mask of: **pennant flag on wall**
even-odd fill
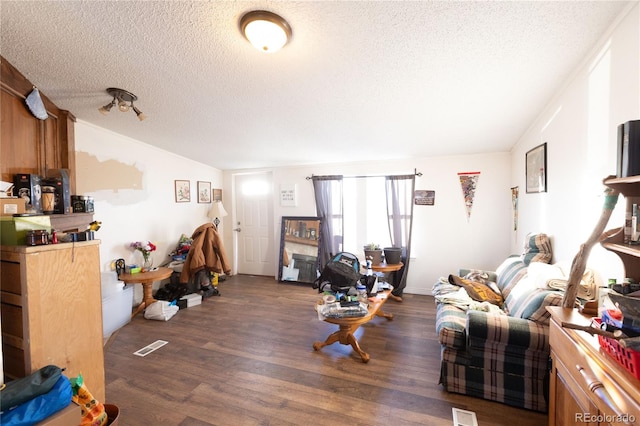
[[[465,206],[467,217],[467,221],[469,221],[474,201],[476,187],[480,172],[463,172],[458,174],[464,198]]]
[[[512,197],[513,215],[514,222],[513,226],[513,230],[517,232],[518,218],[518,205],[519,191],[519,187],[517,186],[511,188]]]

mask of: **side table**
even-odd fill
[[[401,261],[400,263],[396,264],[392,264],[382,263],[378,265],[372,265],[372,270],[377,272],[388,273],[394,273],[400,270],[404,265]],[[396,296],[390,293],[387,296],[397,302],[402,302],[402,297]]]
[[[133,274],[125,273],[119,275],[118,279],[127,284],[142,284],[143,288],[143,301],[132,314],[131,318],[133,318],[147,307],[156,301],[153,297],[153,283],[170,277],[174,270],[166,267],[159,267],[158,269],[145,272],[141,272]]]

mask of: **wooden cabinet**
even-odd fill
[[[591,319],[580,314],[576,310],[557,307],[548,307],[552,317],[550,325],[550,339],[552,366],[550,380],[549,426],[560,426],[580,424],[591,425],[606,425],[631,424],[640,425],[640,382],[600,348],[597,338],[585,332],[567,329],[560,326],[564,322],[590,326]],[[615,253],[620,257],[625,269],[625,276],[640,282],[640,245],[625,244],[624,233],[624,224],[607,232],[609,236],[602,243],[603,247]],[[627,213],[631,212],[633,204],[640,204],[640,176],[622,178],[609,177],[604,180],[605,185],[618,191],[625,199]]]
[[[38,246],[0,246],[0,272],[3,366],[6,379],[22,377],[46,365],[53,364],[66,369],[64,373],[68,378],[81,374],[93,395],[101,401],[105,401],[105,381],[103,349],[99,240]]]
[[[625,424],[640,425],[640,381],[628,372],[606,353],[601,350],[597,338],[585,332],[564,328],[560,325],[564,322],[582,325],[589,325],[591,320],[572,309],[557,307],[548,307],[551,314],[550,331],[550,339],[552,366],[550,377],[549,426],[588,425],[621,425]]]
[[[8,62],[0,56],[0,108],[2,112],[0,148],[0,176],[2,181],[13,182],[13,175],[17,173],[29,173],[47,176],[50,169],[69,169],[70,191],[75,195],[75,139],[74,128],[75,118],[69,111],[61,110],[41,92],[41,96],[49,117],[45,120],[38,119],[31,114],[25,104],[25,99],[35,86]]]

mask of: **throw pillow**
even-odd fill
[[[550,263],[552,259],[552,250],[550,238],[545,234],[542,233],[538,234],[530,234],[526,236],[524,247],[524,252],[522,255],[522,260],[527,267],[532,262],[537,262]]]
[[[549,323],[550,314],[546,309],[547,306],[562,306],[563,292],[535,289],[523,295],[517,300],[511,301],[509,315],[515,317],[530,320],[538,323],[545,324]]]
[[[499,306],[502,304],[503,300],[501,295],[496,293],[488,286],[480,282],[473,281],[454,275],[449,275],[449,281],[450,283],[464,288],[472,299],[482,302],[485,301]]]
[[[521,260],[519,256],[510,256],[500,265],[496,271],[498,276],[497,285],[504,299],[507,299],[513,289],[520,280],[527,275],[527,268]]]

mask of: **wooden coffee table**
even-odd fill
[[[369,301],[368,312],[364,317],[355,317],[335,318],[325,317],[323,321],[338,325],[340,329],[327,337],[327,339],[323,342],[316,341],[313,345],[314,350],[318,351],[325,346],[338,342],[344,345],[351,345],[354,350],[360,355],[362,362],[367,363],[370,358],[369,354],[363,351],[354,335],[355,331],[363,324],[367,323],[376,316],[385,318],[388,320],[393,320],[393,315],[386,313],[381,310],[382,305],[388,300],[392,290],[385,290],[378,293],[378,297],[375,297],[375,301]]]

